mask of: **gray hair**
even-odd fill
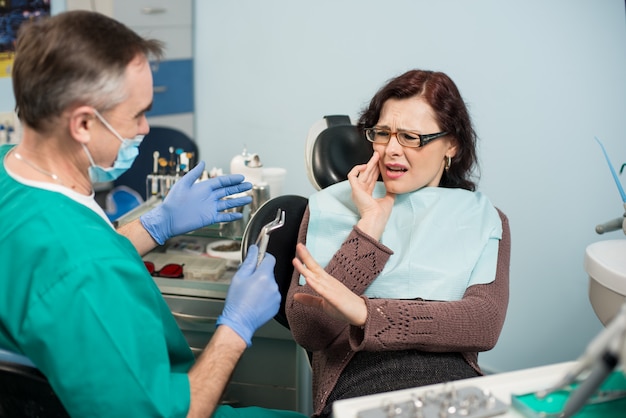
[[[16,44],[16,52],[12,75],[17,114],[21,122],[40,132],[51,124],[70,106],[90,105],[100,110],[110,109],[126,99],[123,87],[126,69],[129,63],[141,54],[149,59],[161,59],[163,46],[160,41],[143,38],[121,23],[97,12],[71,11],[25,24],[21,27]]]

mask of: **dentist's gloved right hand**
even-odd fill
[[[224,310],[217,320],[217,326],[226,325],[232,329],[246,342],[247,346],[251,346],[251,338],[256,330],[276,315],[280,306],[281,296],[274,275],[275,258],[267,252],[260,265],[256,267],[258,251],[257,245],[251,245],[248,250],[246,258],[233,278],[228,289]]]
[[[238,174],[224,175],[204,181],[196,182],[204,170],[205,164],[202,160],[199,164],[174,184],[162,203],[140,217],[140,221],[146,230],[158,244],[162,245],[169,239],[174,236],[189,232],[214,223],[234,221],[243,217],[243,213],[233,212],[222,212],[228,209],[248,204],[253,200],[249,195],[230,199],[223,199],[224,197],[252,189],[252,184],[248,182],[242,182],[245,176]]]

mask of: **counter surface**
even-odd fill
[[[333,406],[333,418],[358,418],[359,412],[387,405],[391,402],[398,403],[411,400],[412,396],[425,394],[430,391],[438,392],[447,389],[452,385],[458,389],[473,386],[484,390],[488,390],[499,400],[507,405],[511,405],[511,395],[535,392],[556,383],[576,362],[566,362],[556,364],[521,370],[462,380],[447,384],[439,384],[349,399],[335,402]],[[516,410],[510,407],[505,414],[496,415],[499,417],[514,418],[524,418],[522,414]]]

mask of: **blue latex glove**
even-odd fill
[[[242,218],[243,214],[236,212],[225,213],[221,211],[251,203],[252,199],[249,195],[230,199],[221,199],[229,195],[247,191],[252,188],[252,184],[248,182],[243,182],[245,176],[238,174],[226,175],[195,183],[204,170],[205,163],[202,161],[195,167],[174,184],[162,203],[158,206],[140,217],[141,223],[158,244],[162,245],[171,237],[189,232],[214,223],[234,221]]]
[[[256,268],[258,249],[257,245],[251,245],[248,250],[246,258],[233,278],[229,287],[223,311],[217,320],[217,326],[226,325],[236,332],[246,343],[249,348],[251,344],[251,338],[256,330],[276,315],[280,306],[281,296],[274,275],[275,258],[267,252],[260,265]]]

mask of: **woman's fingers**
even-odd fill
[[[374,152],[372,156],[367,163],[354,166],[348,174],[348,179],[357,179],[362,183],[370,183],[377,180],[379,173],[378,165],[379,155],[378,153]]]
[[[311,269],[321,268],[317,262],[313,258],[304,244],[298,242],[296,249],[296,257],[294,260],[294,266],[302,275],[306,276],[312,274]]]
[[[308,306],[319,308],[325,311],[329,316],[360,326],[365,323],[367,316],[367,310],[364,301],[347,288],[344,284],[326,272],[313,258],[303,243],[298,243],[296,249],[296,256],[292,263],[299,273],[303,275],[309,287],[316,292],[319,296],[301,293],[297,293],[293,296],[295,300]]]

